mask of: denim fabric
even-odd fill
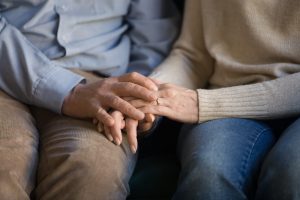
[[[182,168],[177,191],[174,196],[174,199],[181,199],[226,200],[234,200],[251,198],[255,191],[257,178],[259,173],[260,167],[266,155],[273,145],[276,139],[276,137],[271,128],[265,123],[253,120],[241,119],[220,119],[196,125],[185,125],[180,134],[178,144],[178,152]]]
[[[270,152],[265,160],[263,164],[258,183],[258,187],[256,197],[257,200],[300,200],[300,118],[292,123],[281,135],[275,145]]]

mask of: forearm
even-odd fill
[[[7,23],[5,19],[0,16],[0,61],[1,59],[0,67],[1,71],[0,76],[0,88],[12,96],[25,103],[45,108],[60,113],[64,97],[70,92],[73,87],[83,80],[83,78],[73,73],[54,64],[38,49],[29,42],[22,34],[19,30]]]
[[[240,118],[265,119],[269,119],[293,116],[300,114],[300,87],[299,83],[300,77],[300,73],[296,73],[278,79],[255,84],[209,90],[198,89],[199,107],[199,123],[210,120],[221,118],[233,117]]]

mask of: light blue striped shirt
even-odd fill
[[[103,74],[116,76],[128,71],[137,71],[147,75],[152,69],[158,65],[167,54],[178,33],[179,23],[178,13],[171,0],[22,0],[18,1],[6,0],[0,0],[0,88],[17,99],[26,103],[52,110],[59,113],[65,96],[70,92],[73,87],[83,80],[83,77],[73,73],[65,68],[77,68],[92,71],[97,71]]]

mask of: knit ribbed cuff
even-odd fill
[[[218,89],[208,90],[198,89],[199,111],[199,123],[215,119],[224,118],[252,118],[261,119],[266,117],[268,110],[267,100],[266,96],[266,92],[260,84],[254,84],[252,85],[231,87]]]

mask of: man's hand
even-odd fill
[[[146,115],[121,98],[124,97],[133,97],[147,101],[152,101],[157,99],[157,94],[153,91],[157,90],[156,84],[151,80],[137,73],[131,73],[119,77],[109,78],[87,84],[78,84],[71,93],[65,98],[62,109],[63,114],[74,117],[83,118],[95,118],[107,126],[113,126],[115,122],[112,116],[107,113],[107,110],[111,108],[118,110],[125,115],[135,120],[142,120]]]

